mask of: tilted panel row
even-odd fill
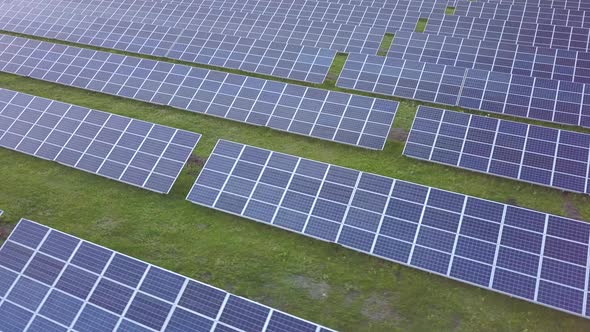
[[[383,148],[397,108],[398,102],[360,96],[226,73],[159,61],[150,60],[9,36],[1,36],[0,41],[0,70],[10,73],[128,98],[164,105],[232,120],[337,142],[375,149]]]
[[[173,185],[200,138],[200,134],[159,125],[26,94],[0,88],[0,146],[40,158],[57,162],[70,167],[160,193],[168,193]]]
[[[240,331],[265,332],[327,332],[331,330],[186,277],[25,219],[21,219],[0,251],[0,329],[4,331],[104,331],[199,331],[235,332]]]
[[[191,202],[301,234],[337,244],[371,255],[587,318],[590,314],[588,303],[589,255],[590,224],[526,209],[323,163],[220,139],[187,198]]]
[[[420,106],[408,138],[403,154],[407,156],[483,173],[579,193],[590,193],[589,180],[590,135],[581,133],[496,119],[483,116],[473,115],[435,108]]]

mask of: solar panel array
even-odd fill
[[[360,90],[436,103],[461,107],[563,124],[590,127],[590,88],[585,84],[539,78],[451,66],[386,57],[352,54],[348,57],[337,83],[338,87]]]
[[[336,53],[336,51],[309,46],[302,46],[215,34],[121,21],[108,21],[104,19],[81,16],[74,16],[67,12],[61,15],[68,23],[60,24],[60,20],[51,16],[42,16],[34,18],[42,22],[51,22],[44,24],[35,24],[30,19],[18,20],[16,13],[6,12],[0,20],[0,29],[43,37],[52,38],[84,44],[138,53],[236,69],[314,83],[322,83],[325,79]]]
[[[430,63],[449,65],[459,67],[501,72],[527,76],[584,83],[590,83],[590,53],[557,49],[545,48],[493,41],[479,40],[435,35],[411,32],[397,32],[392,43],[387,56]]]
[[[0,250],[0,330],[7,331],[95,331],[242,331],[326,332],[331,330],[271,308],[166,270],[31,221],[22,218]]]
[[[31,40],[24,38],[0,35],[0,70],[10,73],[114,95],[173,107],[307,136],[373,149],[382,149],[387,138],[398,104],[397,102],[289,84],[158,61],[150,60]]]
[[[588,302],[588,254],[590,234],[590,224],[534,211],[345,168],[228,141],[220,140],[195,183],[187,198],[191,202],[308,236],[335,243],[368,254],[399,263],[580,316],[590,317]]]
[[[173,185],[200,138],[199,134],[77,106],[0,88],[0,146],[9,149],[52,161],[81,170],[146,189],[160,193],[168,193]]]
[[[145,13],[140,18],[126,17],[125,20],[101,17],[104,15],[72,15],[69,7],[64,7],[54,13],[52,6],[47,9],[44,3],[36,3],[26,7],[6,8],[0,19],[3,30],[18,32],[83,43],[93,39],[108,38],[109,34],[92,35],[92,31],[88,32],[91,37],[80,38],[80,29],[88,27],[94,30],[105,24],[109,26],[102,28],[108,30],[110,26],[114,26],[112,34],[116,35],[124,32],[134,35],[136,26],[158,27],[158,32],[149,37],[159,37],[162,31],[169,31],[173,37],[179,34],[181,30],[186,29],[186,34],[204,32],[283,43],[328,49],[345,52],[376,53],[385,32],[384,28],[325,22],[286,17],[221,11],[213,8],[203,9],[206,13],[193,22],[184,24],[173,24],[162,18],[147,24],[145,14],[149,18],[154,16],[161,17],[158,13]],[[133,29],[123,30],[130,22],[134,22]],[[142,42],[142,38],[129,37]],[[90,25],[89,22],[98,22]]]
[[[437,34],[458,37],[509,42],[515,42],[519,44],[583,51],[588,52],[590,29],[586,28],[576,28],[541,24],[525,22],[517,22],[468,17],[462,16],[450,16],[446,15],[438,22],[426,25],[425,32],[431,34]],[[430,18],[428,22],[432,22]]]
[[[506,4],[502,3],[480,2],[459,2],[455,8],[454,15],[516,22],[524,22],[574,27],[581,27],[590,28],[590,18],[586,18],[586,12],[582,10],[567,9],[557,8]]]
[[[391,32],[399,30],[413,30],[419,18],[435,11],[443,13],[446,5],[444,1],[410,4],[406,2],[391,2],[389,8],[381,8],[363,4],[348,4],[320,1],[283,1],[261,2],[256,0],[248,1],[228,1],[222,0],[196,4],[176,5],[172,4],[168,6],[155,2],[139,5],[135,5],[104,2],[92,6],[73,4],[67,1],[51,1],[41,6],[46,7],[66,7],[71,8],[73,14],[98,15],[104,18],[120,19],[152,24],[164,23],[169,26],[180,27],[193,27],[202,23],[211,26],[208,19],[203,20],[203,15],[218,16],[248,16],[259,19],[302,19],[320,22],[346,24],[368,27],[379,27]],[[9,7],[16,8],[25,4],[29,6],[33,4],[29,1],[19,1],[18,5]]]
[[[548,7],[564,9],[586,10],[590,9],[590,5],[584,0],[524,0],[520,1],[510,0],[494,0],[490,1],[485,1],[485,2],[506,4],[507,5],[518,5],[533,6]],[[455,0],[454,2],[456,5],[459,1]]]
[[[420,106],[415,119],[403,153],[407,156],[484,173],[580,193],[590,193],[589,178],[590,135],[581,133],[513,122],[429,107]]]

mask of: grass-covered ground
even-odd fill
[[[0,149],[0,209],[6,210],[5,219],[10,225],[25,217],[247,297],[321,324],[343,331],[589,331],[590,323],[586,320],[385,261],[349,250],[195,205],[183,200],[201,168],[195,164],[186,166],[169,196],[157,194],[5,149]],[[372,151],[285,133],[188,112],[110,96],[6,74],[0,74],[0,87],[11,89],[200,133],[204,135],[194,154],[206,159],[218,138],[226,139],[458,192],[562,215],[578,210],[583,218],[590,218],[589,198],[583,195],[564,194],[559,191],[414,160],[402,156],[403,141],[389,141],[384,151]],[[402,101],[393,126],[398,134],[409,129],[418,103]],[[342,66],[345,56],[338,56],[334,67]],[[320,87],[336,89],[331,80]]]

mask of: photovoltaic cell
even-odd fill
[[[5,148],[59,163],[71,167],[159,193],[168,193],[200,138],[199,134],[129,118],[0,88],[0,146]],[[69,245],[66,238],[57,241],[64,246]],[[70,248],[64,247],[59,250],[65,255]]]
[[[589,193],[588,165],[590,145],[590,135],[586,134],[496,119],[430,107],[420,106],[404,150],[404,155],[415,158],[471,170],[574,192]]]
[[[193,203],[292,231],[307,236],[334,243],[368,254],[563,311],[588,318],[585,308],[588,296],[588,255],[590,236],[590,224],[513,206],[349,169],[220,139],[187,197]],[[237,180],[249,183],[248,189],[238,193],[230,190],[229,183]],[[465,123],[465,119],[450,115],[449,123]],[[241,173],[242,164],[257,170],[252,173]],[[265,196],[258,194],[271,188],[274,194]],[[286,181],[268,181],[285,175]],[[219,159],[227,160],[227,165],[220,167]],[[256,310],[252,309],[251,317],[255,317]],[[257,324],[255,318],[248,324]]]
[[[173,107],[307,136],[373,149],[383,148],[397,108],[397,102],[289,84],[158,61],[137,58],[8,36],[0,36],[0,45],[5,46],[0,52],[0,66],[2,71],[109,94]]]
[[[72,329],[80,331],[239,331],[332,331],[326,328],[237,296],[224,291],[96,245],[26,219],[21,219],[8,239],[0,249],[0,321],[0,329],[4,331],[66,331]],[[58,262],[55,279],[50,280],[34,275],[29,275],[9,262],[15,258],[20,259],[18,252],[31,253],[24,261],[25,272],[40,257]],[[62,238],[67,237],[76,243],[71,258],[41,254],[42,248],[52,248],[51,252],[59,251],[59,243],[47,241],[54,237]],[[135,271],[139,265],[142,269],[139,282],[131,284],[124,282],[108,271],[129,269]],[[96,261],[89,259],[93,253],[106,257],[107,262],[96,269],[86,269]],[[36,238],[40,235],[41,241],[24,241],[28,235]],[[92,252],[85,248],[94,248]]]

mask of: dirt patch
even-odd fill
[[[399,142],[404,142],[407,140],[408,134],[409,136],[408,131],[402,128],[392,128],[389,133],[388,138],[390,141]]]
[[[2,242],[6,240],[12,231],[13,227],[13,225],[11,225],[4,221],[0,220],[0,241],[2,241]]]
[[[198,276],[198,280],[200,280],[206,282],[210,281],[212,278],[212,274],[210,272],[206,271],[201,273]]]
[[[460,330],[461,322],[461,318],[459,314],[454,314],[453,317],[453,322],[452,331],[455,332]]]
[[[380,294],[373,293],[364,301],[361,312],[366,318],[372,321],[399,321],[401,317],[395,308],[399,300],[399,295],[390,293]]]
[[[110,218],[101,218],[94,223],[95,228],[100,231],[102,232],[109,233],[113,231],[119,226],[120,222],[112,219]]]
[[[210,226],[209,225],[201,223],[200,223],[196,225],[197,230],[201,231],[206,229]]]
[[[289,283],[295,287],[300,289],[305,290],[312,299],[317,300],[322,299],[327,297],[330,289],[330,287],[326,282],[322,281],[316,281],[302,275],[295,275],[289,277]]]
[[[511,197],[506,200],[506,202],[507,204],[515,206],[519,206],[517,199],[513,197]]]
[[[349,290],[346,294],[344,298],[344,304],[346,305],[350,305],[357,301],[359,298],[361,294],[359,291],[355,290]]]
[[[563,197],[562,202],[562,206],[566,216],[573,219],[582,220],[582,217],[579,211],[570,198],[570,195],[567,193],[563,193],[562,196]]]
[[[204,166],[206,162],[206,158],[196,155],[191,155],[188,160],[187,163],[189,166],[195,166],[202,167]]]
[[[191,155],[188,160],[187,162],[187,166],[188,172],[190,175],[196,175],[198,174],[200,169],[204,166],[206,162],[206,158],[196,155]]]

